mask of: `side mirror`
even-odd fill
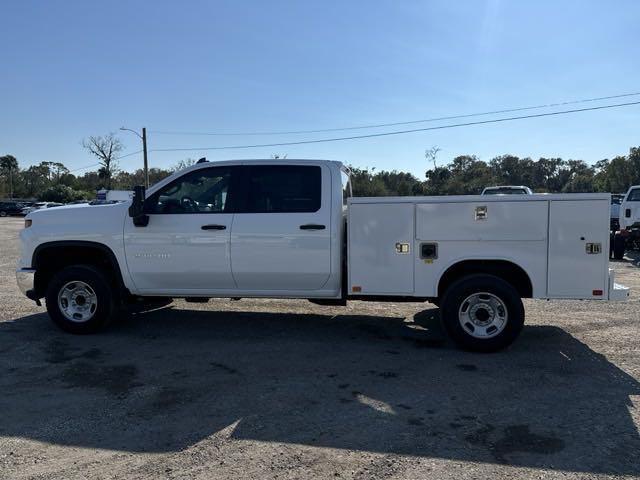
[[[129,215],[133,220],[134,225],[138,227],[144,227],[148,225],[149,221],[149,217],[145,214],[144,210],[145,196],[145,186],[135,186],[133,195],[132,202],[129,208]]]

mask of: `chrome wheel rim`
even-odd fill
[[[65,284],[60,290],[58,296],[58,306],[61,313],[69,320],[73,322],[80,323],[88,321],[94,316],[98,306],[97,297],[93,289],[87,283],[80,281],[73,281]]]
[[[493,294],[486,292],[478,292],[467,297],[461,304],[458,313],[459,323],[465,332],[475,338],[486,339],[494,337],[501,333],[504,329],[508,320],[508,312],[505,304],[500,298]]]

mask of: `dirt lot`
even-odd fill
[[[438,311],[427,304],[387,304],[351,302],[348,308],[319,307],[304,301],[217,300],[204,305],[175,302],[171,307],[135,316],[96,336],[75,337],[56,330],[40,307],[20,295],[13,279],[22,219],[0,219],[0,478],[8,478],[388,478],[407,479],[428,478],[574,478],[640,476],[640,382],[640,312],[638,308],[640,271],[631,260],[614,264],[620,281],[635,289],[629,303],[526,301],[527,326],[517,343],[502,353],[483,355],[458,351],[444,338],[437,321]]]

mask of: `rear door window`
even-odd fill
[[[287,165],[261,165],[257,166],[248,166],[245,184],[246,200],[242,213],[281,213],[314,212],[319,211],[321,204],[321,168],[317,166]]]

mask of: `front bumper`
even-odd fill
[[[18,286],[22,293],[32,300],[38,300],[37,295],[35,291],[35,276],[36,270],[29,268],[23,268],[16,270],[16,278]]]

